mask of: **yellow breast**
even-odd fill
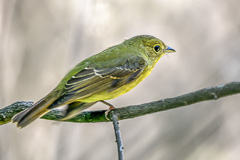
[[[125,85],[122,86],[115,90],[111,92],[106,91],[102,92],[101,92],[98,94],[93,95],[89,97],[83,98],[85,99],[81,99],[78,101],[85,102],[94,102],[102,100],[106,100],[115,98],[129,91],[135,87],[137,85],[151,73],[153,66],[151,69],[147,68],[143,71],[141,75],[134,81]]]

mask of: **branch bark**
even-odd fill
[[[137,105],[133,105],[114,109],[109,112],[107,119],[105,115],[106,110],[94,111],[88,111],[80,113],[79,115],[73,118],[68,120],[63,120],[69,122],[84,123],[103,122],[107,122],[111,121],[111,116],[109,116],[112,111],[115,113],[119,120],[132,118],[142,116],[148,114],[177,108],[189,105],[203,101],[212,100],[216,100],[223,97],[232,95],[240,93],[240,82],[233,82],[225,84],[214,87],[205,88],[200,90],[183,95],[177,97],[164,99],[158,101]],[[0,109],[0,125],[10,122],[12,117],[19,112],[32,106],[34,102],[30,101],[19,101],[21,102],[16,102],[4,108]],[[64,111],[59,109],[54,109],[40,118],[45,119],[58,121],[62,121]]]
[[[114,128],[116,140],[118,153],[118,160],[124,160],[124,158],[123,149],[124,149],[122,140],[121,135],[120,129],[119,125],[118,118],[114,113],[113,111],[111,115],[112,119]]]

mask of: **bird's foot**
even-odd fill
[[[111,110],[117,108],[111,104],[107,102],[102,100],[103,101],[99,101],[101,102],[108,106],[109,106],[109,108],[105,113],[105,117],[109,122],[110,120],[108,117],[108,115]]]

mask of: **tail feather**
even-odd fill
[[[21,112],[13,117],[12,120],[13,123],[17,123],[17,127],[22,128],[26,126],[32,122],[36,119],[43,115],[49,111],[48,108],[53,102],[52,101],[48,101],[43,98],[44,99],[42,99],[36,103],[30,108]]]
[[[78,115],[79,113],[80,115],[80,112],[96,103],[96,102],[87,103],[81,102],[75,102],[68,104],[66,112],[64,118],[61,119],[64,120],[70,119]]]

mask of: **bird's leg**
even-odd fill
[[[115,109],[117,107],[115,107],[111,104],[105,101],[101,100],[100,102],[104,103],[105,105],[109,106],[109,110]]]
[[[108,118],[108,114],[111,110],[117,108],[115,107],[111,104],[105,101],[101,100],[102,101],[98,101],[103,103],[108,106],[109,106],[109,108],[105,113],[105,118],[109,121],[111,120]]]

